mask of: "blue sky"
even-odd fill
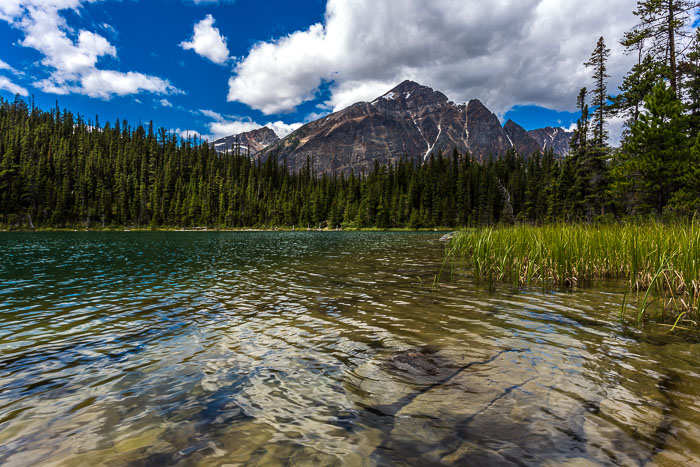
[[[634,0],[591,0],[584,5],[574,0],[506,0],[496,3],[477,0],[321,0],[288,1],[261,0],[0,0],[0,96],[10,100],[16,92],[33,97],[42,109],[59,105],[92,119],[98,113],[101,122],[125,119],[133,124],[153,120],[156,126],[179,132],[196,132],[211,139],[267,124],[282,135],[308,121],[361,100],[372,100],[407,78],[440,90],[457,103],[477,97],[502,119],[511,118],[528,129],[546,126],[570,126],[576,119],[574,108],[577,89],[588,84],[588,71],[582,66],[600,35],[605,35],[613,51],[609,66],[613,89],[629,67],[629,59],[619,48],[616,41],[634,22]]]

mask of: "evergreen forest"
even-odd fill
[[[700,213],[700,29],[691,26],[698,3],[686,0],[639,0],[636,13],[640,23],[620,41],[638,59],[615,96],[608,93],[606,63],[610,53],[602,36],[585,64],[591,71],[593,89],[582,88],[577,99],[580,116],[568,156],[558,157],[551,152],[522,155],[512,151],[479,161],[466,154],[433,154],[425,161],[407,157],[392,165],[376,164],[370,173],[317,174],[311,159],[302,171],[291,172],[282,160],[252,158],[240,153],[218,153],[206,142],[195,138],[184,140],[153,124],[133,126],[122,120],[101,124],[58,107],[45,111],[17,97],[11,101],[0,98],[0,227],[4,229],[65,228],[151,228],[190,227],[227,228],[424,228],[473,226],[493,224],[612,221],[631,217],[692,218]],[[626,121],[620,146],[612,149],[608,142],[608,121],[615,116]]]

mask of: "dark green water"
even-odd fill
[[[136,233],[0,233],[0,465],[385,465],[389,464],[546,465],[697,465],[700,454],[700,345],[684,338],[622,329],[616,321],[622,297],[617,289],[543,293],[538,290],[517,291],[505,286],[489,292],[461,276],[431,288],[445,249],[439,234],[387,233]]]

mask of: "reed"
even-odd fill
[[[596,280],[611,279],[627,279],[629,291],[643,297],[635,318],[640,324],[650,319],[672,323],[691,322],[696,328],[700,319],[700,224],[696,221],[687,223],[665,224],[651,221],[639,224],[583,225],[556,224],[536,227],[523,225],[494,228],[481,228],[460,232],[451,241],[446,257],[451,263],[471,268],[477,280],[508,281],[518,285],[539,285],[545,287],[574,287],[585,286]],[[621,317],[627,305],[626,297]]]

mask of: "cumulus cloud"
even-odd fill
[[[200,113],[213,120],[207,124],[210,134],[202,137],[211,141],[224,137],[254,130],[266,126],[271,129],[281,138],[286,136],[303,125],[301,122],[288,124],[281,121],[277,121],[260,124],[247,117],[229,117],[208,109],[200,109]]]
[[[229,53],[226,42],[226,38],[222,36],[218,28],[213,26],[215,20],[209,13],[205,18],[195,25],[193,36],[190,41],[184,41],[178,45],[186,50],[192,50],[199,55],[206,58],[215,63],[219,64],[223,64],[229,59]]]
[[[174,106],[173,105],[168,99],[162,99],[159,101],[162,107],[166,107],[170,108]]]
[[[23,87],[12,82],[11,80],[4,76],[0,76],[0,89],[5,90],[13,94],[18,94],[24,96],[28,96],[28,91]]]
[[[618,42],[624,32],[636,23],[634,0],[590,0],[584,4],[576,0],[501,0],[490,2],[479,0],[395,0],[328,0],[324,21],[275,40],[255,44],[246,56],[237,62],[229,82],[228,100],[242,102],[267,114],[290,112],[304,102],[316,99],[323,83],[330,83],[330,97],[324,105],[336,111],[358,100],[372,100],[405,79],[411,79],[445,92],[451,99],[461,102],[477,97],[499,115],[516,105],[536,105],[559,110],[574,110],[577,90],[590,82],[590,71],[581,65],[589,58],[598,38],[603,35],[612,52],[608,68],[613,78],[609,88],[614,89],[630,65],[631,57],[624,55]]]
[[[61,12],[68,9],[78,11],[84,3],[96,0],[1,0],[0,5],[0,18],[23,33],[25,37],[19,42],[22,46],[35,49],[44,56],[40,63],[52,71],[48,77],[37,81],[34,85],[45,92],[59,94],[77,93],[109,100],[114,95],[123,95],[147,92],[166,94],[181,92],[164,79],[132,71],[126,72],[98,68],[98,60],[103,57],[117,58],[116,48],[104,37],[91,31],[81,30],[76,33],[69,27]]]
[[[281,121],[277,121],[273,122],[269,122],[264,125],[271,129],[281,138],[283,138],[294,131],[301,127],[303,123],[298,122],[287,124]]]

